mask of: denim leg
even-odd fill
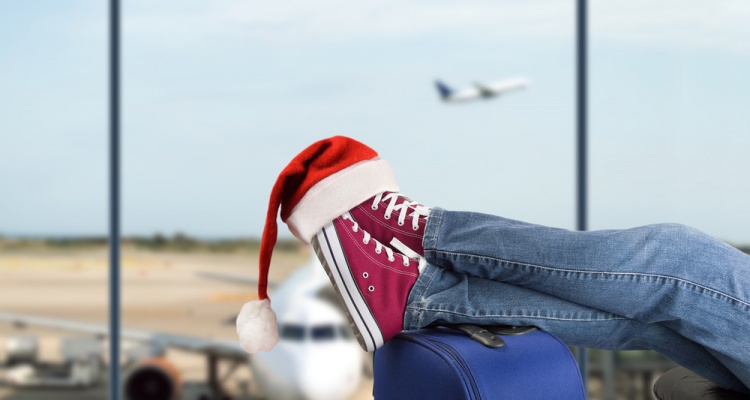
[[[418,329],[434,323],[470,323],[480,325],[493,325],[536,326],[559,337],[568,345],[614,350],[629,350],[652,349],[669,357],[676,362],[725,387],[731,387],[738,382],[732,373],[703,347],[658,324],[647,324],[577,304],[546,294],[529,289],[496,281],[479,278],[427,264],[410,293],[405,312],[404,329]]]
[[[437,208],[431,212],[424,238],[425,257],[429,263],[444,269],[522,287],[553,296],[566,301],[649,325],[657,325],[672,331],[706,349],[728,367],[746,386],[750,386],[750,341],[746,334],[750,329],[750,257],[743,253],[694,229],[675,224],[655,225],[625,230],[577,232],[540,226],[478,213],[450,212]],[[676,348],[669,356],[673,358],[682,349]],[[656,350],[650,341],[643,346]]]

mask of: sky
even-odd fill
[[[123,0],[122,227],[124,235],[182,232],[205,238],[260,236],[271,186],[288,161],[311,142],[333,135],[348,135],[369,145],[390,162],[403,192],[421,203],[449,209],[479,211],[550,226],[575,229],[575,10],[573,1],[375,1],[371,2],[207,0],[159,1]],[[750,3],[744,0],[700,1],[590,1],[589,48],[589,229],[618,229],[660,222],[684,223],[736,244],[750,244],[750,77]],[[104,235],[107,231],[107,30],[105,2],[77,0],[0,2],[0,235]],[[440,102],[432,83],[438,78],[457,88],[515,77],[530,78],[531,87],[492,101],[453,105]]]

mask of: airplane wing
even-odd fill
[[[248,355],[237,342],[226,340],[207,339],[166,333],[152,332],[141,330],[123,329],[120,336],[125,339],[150,343],[163,347],[168,347],[231,359],[240,360],[246,360]],[[32,326],[46,327],[92,334],[102,337],[108,336],[109,332],[107,326],[82,322],[4,312],[0,311],[0,321],[6,321],[19,327]]]
[[[479,95],[484,98],[491,97],[495,96],[501,93],[501,92],[494,88],[483,85],[479,83],[476,83],[475,86],[477,89]]]
[[[241,275],[221,273],[206,271],[198,271],[194,273],[201,277],[221,281],[238,284],[247,285],[257,285],[258,281],[258,277],[239,276]],[[273,290],[281,284],[281,283],[277,281],[273,281],[269,280],[267,285],[269,289]]]
[[[465,101],[474,100],[481,97],[481,91],[476,88],[470,88],[454,92],[449,98],[446,98],[447,101],[458,102]]]
[[[514,79],[511,79],[499,82],[484,86],[480,86],[485,90],[487,90],[491,92],[496,95],[506,92],[523,88],[530,84],[529,80],[524,78],[518,78]]]
[[[251,277],[220,273],[215,272],[203,271],[197,271],[196,275],[206,278],[228,282],[240,284],[251,285],[257,285],[258,281],[258,277]],[[269,287],[271,284],[269,281]]]

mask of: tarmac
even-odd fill
[[[237,340],[233,319],[244,303],[255,298],[256,286],[208,279],[195,275],[200,270],[252,277],[257,275],[257,255],[252,253],[232,254],[215,254],[171,253],[125,250],[122,257],[121,296],[123,327],[198,337]],[[66,251],[0,251],[0,311],[18,313],[108,325],[108,254],[105,249]],[[0,362],[6,359],[5,343],[11,336],[36,335],[40,344],[39,359],[47,364],[62,361],[59,346],[62,338],[83,335],[54,329],[33,327],[20,328],[0,321]],[[105,382],[95,387],[81,390],[18,389],[0,383],[0,400],[24,400],[107,399],[108,390]],[[166,356],[179,370],[186,384],[184,396],[186,400],[205,390],[206,361],[204,356],[170,349]],[[248,368],[242,367],[224,382],[224,388],[236,399],[253,399],[259,396]],[[282,253],[275,255],[270,279],[280,280],[309,259],[305,254]],[[372,399],[372,379],[365,377],[353,400]],[[228,370],[229,365],[219,365],[220,377]],[[0,370],[1,381],[5,370]]]

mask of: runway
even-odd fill
[[[123,327],[207,338],[236,339],[235,325],[224,322],[234,317],[245,302],[254,298],[256,287],[196,277],[196,271],[210,271],[251,277],[257,275],[257,255],[253,253],[221,254],[166,253],[125,249],[122,258],[122,323]],[[31,250],[18,251],[6,250],[0,251],[0,310],[107,325],[108,296],[107,289],[107,249],[91,249],[70,251],[52,250],[37,251]],[[6,360],[5,342],[11,336],[36,335],[40,343],[39,359],[45,362],[59,362],[62,358],[58,347],[62,337],[81,336],[75,333],[43,328],[18,328],[0,321],[0,360]],[[105,399],[107,395],[106,384],[96,388],[81,390],[29,390],[0,386],[0,400]],[[171,349],[166,356],[180,371],[184,380],[189,383],[183,397],[188,400],[204,389],[201,384],[206,378],[205,357]],[[247,368],[240,368],[225,384],[225,389],[236,398],[250,399],[257,393]],[[307,261],[307,254],[282,253],[274,255],[271,280],[281,280],[290,272]],[[372,379],[366,379],[353,400],[372,399]],[[220,377],[229,366],[220,365]]]

